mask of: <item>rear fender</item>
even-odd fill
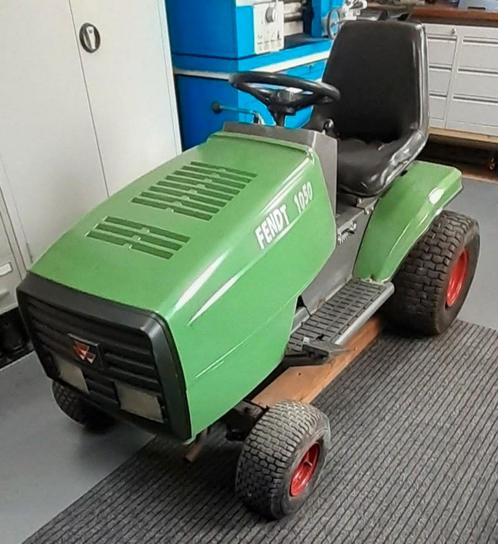
[[[363,239],[354,270],[354,277],[383,282],[391,279],[413,246],[428,229],[435,218],[462,189],[461,172],[454,168],[442,165],[418,161],[404,174],[398,177],[376,205]]]

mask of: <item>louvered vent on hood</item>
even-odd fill
[[[107,217],[92,229],[86,236],[90,238],[138,251],[166,259],[169,259],[189,241],[189,237],[160,228],[128,220],[115,217]]]
[[[134,203],[158,209],[171,210],[176,213],[202,220],[208,221],[221,210],[255,178],[256,174],[226,167],[196,161],[192,161],[154,184],[131,200]]]

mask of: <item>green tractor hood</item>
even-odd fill
[[[33,273],[74,289],[111,301],[154,312],[167,323],[177,348],[185,379],[191,412],[193,434],[227,411],[273,370],[283,353],[292,324],[297,298],[314,277],[334,249],[335,231],[329,197],[318,158],[310,148],[298,144],[252,136],[221,132],[213,136],[204,144],[185,153],[136,181],[92,211],[50,248],[32,268]],[[228,379],[230,384],[220,393],[220,388]]]

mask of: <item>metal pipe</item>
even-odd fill
[[[253,123],[258,124],[264,125],[265,123],[263,118],[261,114],[255,110],[251,110],[243,108],[232,107],[221,104],[218,102],[213,102],[211,106],[213,112],[217,114],[224,112],[230,112],[240,114],[248,115],[253,117]]]
[[[303,11],[301,10],[298,12],[293,12],[285,15],[284,20],[285,23],[292,22],[298,22],[302,21],[303,17]]]

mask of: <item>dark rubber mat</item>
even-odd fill
[[[180,448],[157,438],[54,519],[26,542],[35,544],[65,542],[73,544],[156,543],[325,543],[395,542],[400,543],[498,543],[498,332],[459,322],[445,335],[435,339],[404,339],[386,333],[318,399],[317,404],[331,419],[333,446],[330,459],[318,488],[304,509],[288,520],[270,523],[247,511],[234,497],[232,488],[238,447],[214,436],[196,464],[189,466],[181,459]]]

